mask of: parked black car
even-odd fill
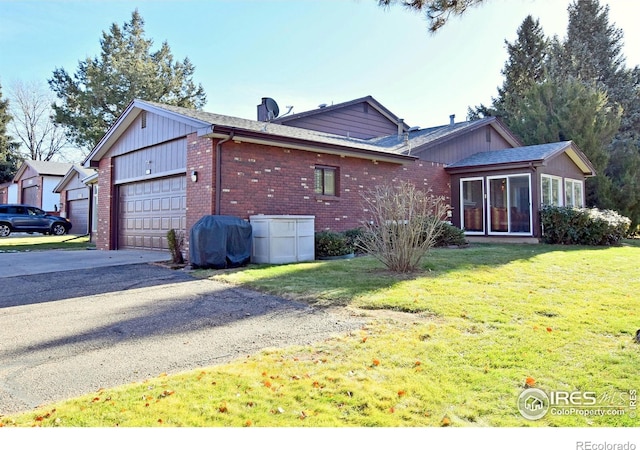
[[[29,205],[9,204],[0,205],[0,237],[5,237],[9,236],[11,232],[38,232],[43,234],[62,235],[66,233],[72,228],[72,224],[65,218],[47,214],[43,210]]]

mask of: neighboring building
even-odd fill
[[[86,180],[90,180],[92,176],[96,175],[96,169],[85,168],[79,165],[72,165],[64,176],[52,191],[60,195],[60,215],[67,218],[71,222],[73,226],[72,230],[74,234],[82,235],[89,234],[91,229],[91,199],[93,198],[92,189],[92,184],[86,184]]]
[[[73,164],[47,161],[40,161],[28,160],[23,162],[14,177],[13,181],[17,186],[17,196],[16,203],[26,204],[40,208],[50,213],[58,213],[60,209],[60,194],[52,192],[71,167]]]
[[[17,203],[17,185],[12,181],[11,181],[0,184],[0,204]]]
[[[166,232],[172,228],[187,232],[204,214],[234,215],[245,219],[256,214],[314,215],[316,230],[344,230],[357,227],[367,216],[360,206],[363,192],[376,185],[406,180],[447,198],[451,206],[451,219],[454,224],[465,228],[470,237],[513,237],[533,241],[540,237],[537,209],[543,201],[563,203],[565,198],[576,204],[584,201],[583,179],[594,174],[593,168],[582,152],[571,142],[525,147],[496,117],[455,124],[452,116],[448,125],[424,129],[411,128],[370,96],[361,99],[273,119],[268,98],[258,105],[258,120],[249,120],[138,100],[132,102],[87,158],[84,166],[98,168],[98,216],[96,244],[99,249],[135,248],[166,249]]]

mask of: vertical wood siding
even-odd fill
[[[446,164],[451,164],[479,152],[512,148],[512,146],[493,129],[490,125],[486,126],[443,143],[434,148],[430,148],[413,153],[421,159]]]
[[[306,117],[284,122],[285,125],[329,133],[361,139],[367,139],[397,133],[397,124],[391,121],[375,109],[365,103],[361,103],[338,109],[316,114],[312,116]]]
[[[114,159],[115,183],[121,183],[127,180],[132,180],[144,178],[153,178],[168,174],[174,173],[178,170],[186,170],[186,138],[175,140],[121,155]],[[150,169],[149,175],[145,172]]]
[[[133,122],[123,134],[109,150],[108,156],[117,156],[179,138],[195,131],[195,129],[180,122],[148,112],[146,112],[146,127],[142,129],[142,123],[141,114],[138,115]]]

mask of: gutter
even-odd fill
[[[222,144],[223,144],[233,139],[235,132],[232,130],[228,136],[218,141],[216,145],[216,168],[215,195],[215,200],[214,215],[220,215],[220,210],[222,182],[221,178],[222,170],[221,166],[222,164],[222,156],[221,158]],[[212,124],[211,129],[213,133],[214,126]]]

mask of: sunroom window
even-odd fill
[[[562,198],[561,194],[562,178],[548,175],[541,175],[541,201],[542,205],[549,206],[562,206]]]
[[[578,180],[565,179],[565,205],[568,206],[581,208],[584,207],[583,192],[583,182]]]

